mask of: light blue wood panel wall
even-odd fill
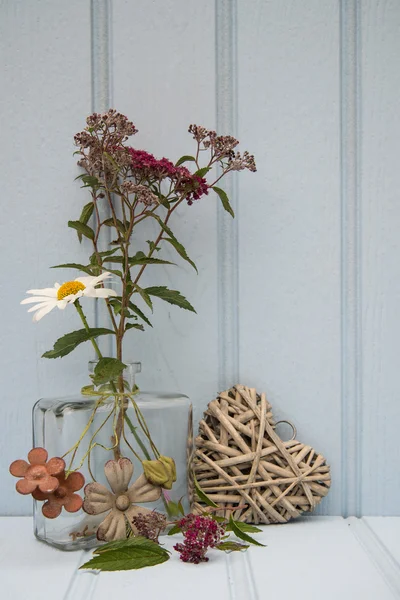
[[[85,253],[79,246],[74,232],[66,227],[69,218],[79,218],[82,202],[81,190],[74,180],[78,172],[73,155],[73,135],[82,128],[84,115],[91,109],[90,76],[90,8],[88,3],[76,0],[66,3],[56,0],[44,0],[36,3],[26,1],[2,2],[0,23],[1,89],[0,106],[2,138],[1,149],[1,205],[0,240],[2,260],[1,292],[1,385],[2,391],[0,437],[1,514],[24,514],[31,510],[30,501],[14,492],[14,483],[8,473],[8,464],[16,458],[24,458],[31,445],[31,408],[38,397],[71,393],[85,381],[87,356],[84,349],[61,360],[50,361],[40,358],[44,351],[51,349],[54,341],[64,333],[77,327],[77,317],[70,311],[54,311],[36,325],[19,302],[25,297],[26,289],[47,287],[74,274],[48,269],[52,265],[81,259]]]
[[[37,396],[76,391],[85,380],[87,348],[61,361],[41,361],[40,354],[74,324],[74,315],[52,314],[35,326],[18,303],[27,288],[45,286],[57,279],[47,266],[85,256],[65,222],[77,216],[85,197],[73,181],[76,174],[71,140],[88,112],[112,106],[129,115],[139,129],[134,145],[172,159],[192,151],[187,126],[193,122],[239,137],[243,148],[256,153],[258,173],[242,173],[225,184],[238,218],[233,222],[211,195],[178,214],[173,227],[199,268],[199,276],[185,264],[169,270],[154,266],[146,281],[178,289],[196,306],[197,316],[158,302],[150,331],[132,336],[125,349],[126,355],[143,363],[141,387],[184,391],[194,400],[196,420],[217,391],[238,382],[266,391],[277,416],[295,421],[299,438],[323,452],[332,466],[333,489],[318,511],[325,514],[398,514],[400,502],[397,433],[400,421],[398,398],[399,260],[398,223],[400,219],[398,160],[400,142],[398,57],[400,50],[400,4],[395,0],[196,0],[53,2],[3,1],[1,7],[2,78],[1,117],[7,143],[2,145],[3,218],[0,224],[4,275],[1,281],[3,433],[0,437],[2,493],[0,513],[19,514],[30,511],[24,499],[16,497],[6,475],[8,462],[24,453],[30,441],[30,407]]]

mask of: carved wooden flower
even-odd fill
[[[16,484],[16,490],[20,493],[25,495],[30,494],[38,490],[43,493],[49,494],[55,491],[59,486],[59,481],[56,476],[62,473],[65,468],[65,463],[63,459],[57,457],[51,458],[47,463],[48,455],[47,451],[43,448],[38,447],[31,450],[28,455],[29,464],[23,460],[17,460],[12,463],[9,468],[10,472],[13,476],[22,478]]]
[[[161,496],[161,487],[154,485],[148,481],[144,473],[128,488],[129,483],[133,474],[133,463],[127,458],[122,458],[118,460],[111,460],[106,463],[104,469],[106,477],[113,493],[108,490],[104,485],[97,483],[90,483],[85,488],[85,497],[82,510],[91,515],[95,515],[110,511],[97,529],[97,538],[105,542],[126,538],[125,517],[129,522],[133,530],[136,531],[131,519],[139,513],[153,512],[149,509],[137,506],[133,503],[153,502]]]
[[[63,506],[66,511],[71,513],[76,512],[82,507],[83,500],[78,494],[74,493],[82,488],[85,482],[84,476],[78,472],[72,472],[67,478],[63,471],[57,478],[59,482],[59,486],[53,493],[49,494],[44,493],[37,489],[32,494],[33,498],[40,501],[46,500],[42,507],[42,512],[45,517],[52,519],[58,517],[61,513]]]

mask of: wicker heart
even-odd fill
[[[223,509],[216,514],[227,516],[232,514],[234,519],[250,523],[283,523],[313,509],[328,492],[331,483],[330,470],[323,457],[312,448],[296,440],[282,441],[276,433],[271,408],[264,394],[258,395],[255,389],[237,385],[227,391],[223,392],[209,404],[199,425],[199,436],[195,439],[196,447],[193,463],[193,469],[200,486],[208,496]],[[204,508],[195,495],[194,508],[195,513]]]

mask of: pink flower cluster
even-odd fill
[[[198,564],[209,560],[206,553],[209,548],[213,548],[219,543],[224,532],[224,528],[219,525],[214,519],[200,515],[188,514],[177,523],[183,532],[184,536],[184,540],[183,544],[179,543],[173,547],[180,553],[180,559],[184,562]]]
[[[175,177],[179,168],[175,167],[171,161],[166,158],[157,159],[151,154],[143,150],[139,150],[129,147],[128,150],[131,157],[132,170],[143,172],[147,175],[159,178],[163,178],[167,177],[171,178]]]
[[[208,186],[205,179],[197,175],[192,174],[186,167],[180,166],[176,166],[168,159],[164,157],[160,159],[155,158],[153,155],[143,150],[139,150],[132,148],[128,148],[131,159],[131,166],[134,173],[142,175],[148,178],[163,179],[167,178],[173,181],[176,186],[175,191],[180,194],[183,194],[189,205],[202,196],[208,194]]]

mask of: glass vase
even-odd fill
[[[141,424],[143,418],[156,448],[161,455],[174,458],[177,478],[171,489],[163,490],[158,501],[145,504],[146,508],[154,509],[165,514],[167,502],[172,501],[177,503],[181,500],[186,513],[190,506],[188,468],[192,450],[193,437],[192,426],[192,407],[188,396],[176,393],[142,392],[136,386],[135,375],[141,371],[140,363],[128,363],[123,373],[124,393],[116,391],[122,380],[97,388],[87,388],[82,395],[38,400],[33,409],[33,437],[34,447],[44,447],[50,457],[63,457],[66,464],[66,470],[77,470],[84,476],[86,484],[95,481],[110,488],[104,474],[104,465],[108,460],[118,458],[116,453],[118,418],[122,424],[119,446],[120,455],[129,458],[135,467],[131,483],[143,473],[141,459],[155,460],[154,452]],[[107,513],[91,517],[81,509],[77,512],[67,512],[64,507],[60,515],[52,520],[42,514],[42,502],[34,500],[34,533],[38,539],[63,550],[85,549],[99,545],[96,535],[97,528]],[[89,371],[93,373],[96,362],[90,362]],[[84,489],[75,492],[83,497]]]

